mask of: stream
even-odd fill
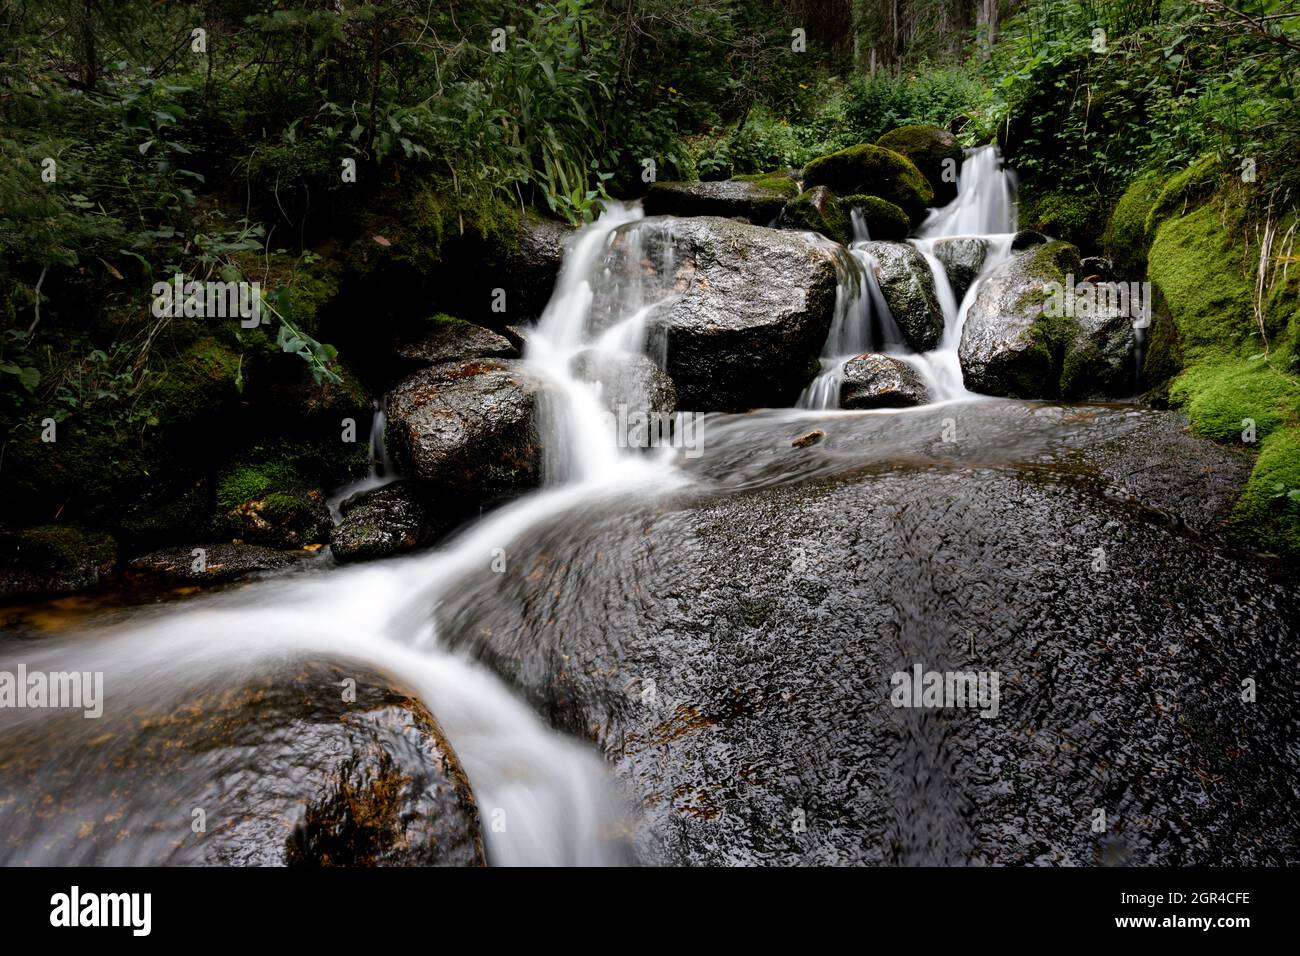
[[[105,718],[90,721],[55,710],[6,710],[0,718],[0,863],[214,862],[191,827],[191,810],[257,769],[255,752],[233,765],[188,764],[161,781],[143,763],[123,778],[97,778],[100,768],[129,762],[136,731],[207,695],[269,679],[305,660],[383,676],[424,703],[465,769],[490,865],[611,865],[641,863],[1295,862],[1296,673],[1295,589],[1270,561],[1225,546],[1216,530],[1249,463],[1232,450],[1195,442],[1175,414],[1121,403],[1078,406],[990,399],[965,391],[957,354],[964,317],[983,277],[1008,257],[1015,226],[1014,182],[991,147],[968,158],[953,205],[933,212],[911,241],[932,268],[946,325],[935,351],[910,354],[881,296],[862,224],[842,264],[836,312],[818,376],[795,407],[705,418],[702,456],[621,448],[609,429],[609,393],[573,374],[575,357],[593,351],[614,364],[656,353],[653,314],[674,290],[606,269],[602,255],[615,229],[636,242],[641,209],[617,204],[577,235],[523,357],[551,386],[543,413],[544,487],[486,516],[429,552],[352,567],[317,561],[284,575],[172,603],[89,616],[73,632],[0,638],[0,670],[104,672]],[[1000,671],[1000,717],[889,706],[890,675],[913,665]],[[840,365],[869,348],[901,357],[918,370],[936,401],[916,409],[837,411]],[[937,238],[970,235],[989,241],[984,267],[958,302],[932,247]],[[1243,712],[1237,690],[1245,677],[1270,690]],[[117,838],[86,844],[86,827],[111,818]],[[380,442],[375,474],[349,492],[393,477]],[[1097,807],[1112,821],[1100,834],[1090,827]]]

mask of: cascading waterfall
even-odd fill
[[[854,236],[848,254],[860,264],[861,270],[841,269],[834,318],[821,359],[822,371],[799,400],[799,408],[830,409],[838,407],[844,362],[864,352],[877,351],[906,361],[918,371],[935,402],[972,397],[964,385],[958,354],[964,319],[983,279],[1007,259],[1016,229],[1016,183],[1014,173],[1003,166],[997,147],[990,145],[967,151],[959,176],[957,197],[947,206],[932,211],[910,242],[925,259],[934,277],[935,289],[944,320],[944,330],[937,348],[927,353],[912,353],[900,332],[875,278],[875,261],[864,247],[869,238],[860,210],[853,209]],[[988,244],[984,262],[961,302],[957,302],[945,268],[934,252],[937,240],[960,237],[978,238]]]
[[[389,455],[385,442],[386,418],[382,402],[374,401],[369,437],[369,468],[366,476],[335,491],[327,501],[336,525],[341,518],[340,505],[353,495],[382,487],[395,481],[400,477]]]
[[[597,865],[627,862],[615,836],[623,815],[605,766],[588,748],[551,730],[487,669],[439,646],[432,616],[443,589],[492,561],[492,555],[538,523],[575,509],[619,499],[643,483],[647,495],[681,480],[665,459],[617,447],[603,411],[602,390],[617,383],[579,380],[572,372],[572,358],[588,349],[615,360],[642,355],[649,315],[671,291],[643,278],[640,252],[634,249],[621,272],[607,265],[606,252],[618,229],[623,242],[641,242],[640,209],[615,205],[575,236],[552,299],[527,346],[526,361],[550,385],[541,428],[548,461],[548,487],[495,512],[443,548],[420,555],[261,582],[232,591],[193,599],[180,609],[137,611],[126,623],[51,640],[0,665],[11,670],[21,662],[36,670],[104,670],[112,708],[175,707],[184,703],[183,689],[206,683],[222,686],[292,656],[355,660],[387,672],[422,697],[460,757],[485,820],[499,808],[510,823],[503,831],[483,827],[490,862],[499,865]],[[372,473],[346,494],[384,483],[395,475],[383,445],[383,411],[377,408],[372,426]],[[660,275],[671,276],[672,242],[658,243]],[[72,741],[62,741],[62,759],[77,759]],[[37,720],[56,711],[27,711],[22,719]]]

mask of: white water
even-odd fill
[[[340,505],[353,495],[382,487],[398,480],[400,476],[388,453],[385,441],[386,417],[382,402],[375,401],[373,408],[369,439],[369,470],[366,476],[336,490],[327,501],[335,524],[341,520]]]
[[[613,357],[635,355],[644,345],[646,320],[662,290],[642,288],[640,253],[628,257],[628,274],[614,274],[604,262],[614,230],[642,218],[639,209],[616,206],[575,237],[554,294],[529,345],[525,359],[551,386],[543,427],[550,486],[492,514],[441,550],[410,557],[263,582],[160,611],[140,611],[126,624],[47,642],[0,668],[104,671],[107,699],[104,725],[111,720],[112,708],[173,707],[183,702],[185,689],[208,684],[226,686],[241,675],[265,671],[292,657],[354,660],[387,673],[419,696],[437,719],[467,772],[481,814],[489,861],[495,865],[599,865],[625,862],[624,849],[610,836],[621,830],[622,812],[604,765],[588,748],[549,729],[489,671],[439,645],[432,616],[441,594],[465,574],[488,567],[500,548],[509,557],[512,541],[535,524],[611,499],[659,492],[678,479],[666,459],[618,449],[601,414],[601,385],[575,380],[568,362],[583,349],[596,348]],[[383,413],[377,410],[372,429],[372,473],[344,494],[383,484],[395,474],[383,447]],[[497,810],[504,811],[505,830],[489,826]],[[25,711],[21,719],[37,719],[56,711]],[[639,242],[638,228],[624,232],[625,241]]]
[[[1016,186],[1014,173],[1002,166],[1000,154],[992,145],[968,151],[958,178],[958,196],[947,206],[931,211],[911,243],[924,258],[934,277],[936,294],[944,320],[944,330],[936,350],[915,354],[904,340],[875,279],[875,260],[864,247],[869,238],[859,210],[853,209],[854,236],[848,252],[862,266],[865,276],[841,275],[832,327],[822,354],[822,372],[799,400],[800,408],[831,409],[839,406],[843,364],[850,359],[870,350],[905,360],[917,370],[935,403],[974,397],[964,386],[958,353],[965,317],[983,279],[1007,259],[1016,227]],[[988,248],[982,267],[959,303],[955,297],[949,278],[935,252],[936,240],[968,236],[985,240]]]

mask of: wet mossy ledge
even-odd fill
[[[1132,182],[1112,212],[1105,234],[1106,249],[1118,265],[1150,281],[1154,308],[1143,367],[1150,399],[1172,403],[1187,413],[1192,431],[1199,436],[1256,450],[1259,457],[1227,528],[1243,543],[1294,559],[1300,556],[1300,272],[1289,266],[1287,252],[1278,245],[1266,254],[1261,284],[1260,213],[1248,205],[1239,183],[1212,154],[1167,177],[1148,172]],[[1288,234],[1295,213],[1274,224],[1278,237]]]
[[[145,278],[128,294],[121,275],[78,323],[60,323],[56,303],[48,305],[37,335],[47,347],[69,355],[87,354],[86,377],[122,349],[134,348],[135,372],[130,383],[48,383],[0,413],[7,437],[0,463],[0,601],[50,595],[88,588],[155,550],[219,542],[309,551],[329,543],[332,523],[325,498],[329,491],[365,475],[370,463],[369,440],[375,402],[411,369],[394,358],[395,343],[433,312],[486,334],[534,319],[547,300],[570,227],[504,201],[463,196],[443,180],[412,178],[392,184],[340,215],[334,235],[302,252],[234,253],[225,275],[260,283],[264,304],[261,326],[245,329],[238,318],[157,318]],[[282,346],[281,325],[336,348],[324,377]],[[56,535],[107,544],[112,552],[90,551],[75,560],[42,544]],[[60,332],[74,326],[90,332]]]

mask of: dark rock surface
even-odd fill
[[[412,482],[398,481],[379,488],[357,493],[340,504],[341,520],[334,528],[331,537],[331,548],[336,559],[341,562],[373,560],[411,551],[430,543],[457,521],[455,517],[430,506],[428,496]]]
[[[877,408],[908,407],[927,403],[930,399],[927,388],[914,367],[901,359],[874,353],[868,353],[849,360],[843,367],[840,400],[840,408],[861,410]]]
[[[897,242],[873,242],[864,247],[875,259],[878,265],[876,272],[879,285],[895,321],[914,351],[921,352],[932,350],[939,344],[944,328],[944,319],[935,288],[934,277],[926,260],[912,244]]]
[[[988,244],[986,240],[975,237],[950,237],[936,240],[933,247],[936,257],[944,267],[956,301],[960,305],[966,293],[982,268],[988,251]]]
[[[113,711],[111,689],[102,719],[57,715],[23,723],[20,711],[0,711],[0,863],[7,865],[233,865],[376,866],[481,865],[484,860],[477,813],[467,779],[433,718],[419,702],[392,688],[387,679],[346,667],[304,664],[214,690],[181,697],[175,709]],[[45,739],[49,733],[59,733],[63,749],[78,749],[84,757],[49,765]],[[342,680],[356,680],[356,702],[344,701]],[[202,810],[203,832],[195,832],[196,810]]]
[[[438,315],[402,336],[396,344],[395,352],[399,358],[416,365],[432,365],[477,359],[515,357],[518,351],[509,339],[481,326],[445,315]]]
[[[254,545],[223,543],[208,543],[159,550],[134,559],[128,564],[131,570],[157,576],[168,581],[186,584],[219,584],[239,579],[256,573],[288,567],[294,563],[295,557],[280,550]],[[200,550],[203,554],[195,555],[195,550]]]
[[[1293,864],[1300,862],[1300,806],[1294,798],[1300,713],[1297,590],[1277,564],[1227,549],[1214,532],[1251,464],[1246,455],[1190,437],[1180,416],[1116,407],[989,402],[887,415],[814,419],[827,436],[814,446],[790,447],[812,425],[806,416],[760,413],[716,421],[696,473],[702,488],[628,509],[626,501],[536,528],[516,545],[523,558],[507,577],[476,574],[438,612],[440,632],[505,674],[558,726],[596,741],[642,807],[635,836],[643,861],[682,864]],[[997,672],[1000,683],[998,713],[891,706],[892,675],[926,670]],[[1246,677],[1270,691],[1245,704],[1240,691]],[[1098,808],[1107,815],[1105,832],[1092,831]]]
[[[692,182],[656,182],[650,188],[643,202],[647,215],[740,217],[758,225],[769,226],[797,191],[793,180],[773,175],[769,180]]]

